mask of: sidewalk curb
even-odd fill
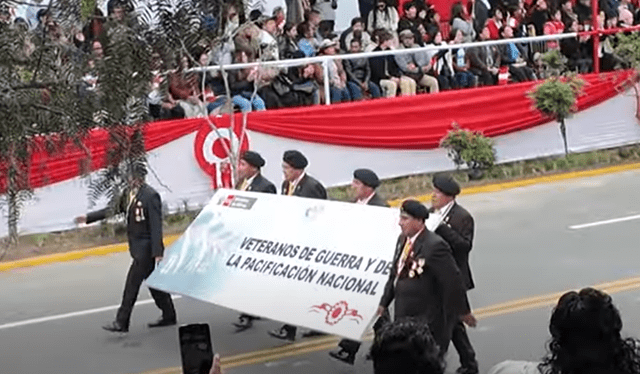
[[[18,268],[37,266],[53,263],[69,261],[80,259],[91,256],[99,256],[127,251],[128,247],[128,243],[118,243],[120,244],[115,244],[62,253],[59,253],[29,258],[8,262],[0,263],[0,272],[6,271]],[[165,246],[168,246],[180,237],[181,234],[177,234],[167,236],[163,239]]]
[[[474,194],[496,192],[508,189],[523,187],[539,184],[556,182],[571,179],[575,179],[596,176],[640,169],[640,163],[632,163],[589,170],[570,172],[530,178],[519,180],[465,188],[460,195],[469,195]],[[54,254],[29,258],[8,262],[0,263],[0,272],[6,271],[18,268],[37,266],[46,264],[76,260],[91,256],[98,256],[127,251],[128,247],[127,243],[116,244],[63,253]],[[175,234],[164,237],[165,247],[171,244],[181,236],[181,234]],[[423,202],[428,202],[431,195],[421,195],[413,197],[417,200]],[[393,207],[398,207],[404,199],[398,199],[387,202]]]
[[[460,195],[468,195],[495,192],[510,189],[529,186],[537,184],[541,184],[557,182],[570,179],[576,179],[595,176],[617,173],[627,171],[640,169],[640,163],[625,164],[594,169],[561,173],[551,175],[527,178],[519,180],[477,186],[465,188],[461,191]],[[428,194],[411,197],[423,203],[430,201],[432,195]],[[404,199],[388,200],[389,205],[393,207],[399,207]]]

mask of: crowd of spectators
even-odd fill
[[[216,70],[196,73],[189,71],[191,67],[224,65],[247,62],[281,60],[327,55],[346,55],[329,62],[330,102],[356,101],[370,98],[404,96],[454,89],[527,81],[547,77],[541,62],[542,53],[556,49],[565,56],[570,70],[585,74],[593,70],[593,37],[589,35],[540,43],[520,43],[515,38],[589,30],[592,25],[590,0],[479,0],[466,4],[454,2],[446,20],[441,17],[438,10],[426,0],[380,0],[360,1],[360,16],[353,19],[347,30],[335,30],[336,0],[293,1],[287,12],[278,6],[269,15],[259,6],[240,10],[233,2],[224,2],[219,24],[222,36],[219,42],[190,51],[193,56],[179,55],[168,73],[158,69],[151,85],[148,99],[151,115],[156,118],[190,117],[214,113],[229,104],[241,111],[319,104],[325,101],[323,64],[317,63],[287,68],[271,67],[228,69],[228,91],[220,72]],[[107,18],[96,9],[95,16],[81,29],[64,32],[51,16],[46,6],[49,0],[40,0],[19,12],[27,18],[16,16],[16,10],[5,6],[0,11],[0,21],[37,33],[45,29],[49,36],[91,55],[96,59],[101,58],[100,33],[104,32],[105,19],[122,18],[127,9],[117,0],[109,0]],[[599,0],[600,13],[597,20],[603,28],[636,25],[640,19],[637,5],[629,0]],[[625,63],[614,54],[615,35],[601,36],[599,55],[601,71],[619,68]],[[449,49],[426,49],[408,53],[366,58],[352,55],[362,52],[393,50],[448,45]],[[458,49],[458,43],[514,38],[512,43]],[[97,79],[89,70],[80,92],[95,90]],[[162,79],[168,79],[168,89],[162,89]]]

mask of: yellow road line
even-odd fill
[[[285,358],[335,348],[340,338],[333,336],[329,336],[274,348],[240,354],[221,358],[221,364],[226,369],[234,368],[279,360]],[[568,291],[558,292],[519,299],[475,309],[474,314],[478,320],[534,309],[554,306],[559,298]],[[610,294],[637,289],[640,289],[640,277],[633,277],[602,283],[592,286]],[[142,374],[181,374],[181,367],[172,367],[143,372]],[[368,334],[363,341],[370,341],[373,335]]]
[[[461,194],[466,195],[494,192],[537,184],[555,182],[563,180],[587,177],[640,169],[640,163],[632,163],[589,170],[563,173],[500,183],[465,188]],[[9,262],[0,262],[0,272],[23,267],[35,266],[57,262],[76,260],[89,256],[97,256],[126,251],[128,245],[125,243],[111,245],[64,253],[41,256]],[[167,246],[177,239],[181,234],[166,236],[164,241]],[[422,202],[426,202],[430,200],[430,195],[419,195],[421,196],[412,197]],[[395,207],[399,206],[404,199],[396,199],[388,202],[391,206]]]
[[[575,179],[602,175],[640,169],[640,163],[632,163],[587,170],[561,173],[545,176],[535,177],[511,181],[500,183],[496,183],[484,185],[465,188],[461,191],[461,195],[470,195],[474,194],[496,192],[504,190],[539,184],[556,182],[569,179]],[[430,200],[430,195],[419,195],[412,198],[422,202],[426,202]],[[399,206],[405,198],[388,201],[388,203],[394,207]]]

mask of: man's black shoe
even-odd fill
[[[456,370],[455,374],[478,374],[479,372],[480,371],[476,368],[460,367]]]
[[[148,327],[151,328],[169,326],[176,325],[177,323],[176,319],[169,319],[161,318],[154,322],[148,323]]]
[[[113,322],[108,324],[101,327],[105,330],[112,332],[127,333],[128,331],[128,326],[124,326],[119,323],[116,321]]]
[[[355,359],[355,354],[351,353],[348,352],[343,349],[338,350],[340,351],[331,351],[330,350],[329,355],[333,358],[346,363],[350,365],[354,365]]]
[[[239,315],[239,322],[233,323],[234,326],[238,328],[238,332],[246,330],[252,327],[253,325],[253,321],[255,318],[251,316],[242,314],[244,315]]]
[[[287,340],[292,342],[295,341],[295,330],[288,330],[283,327],[283,328],[278,329],[269,331],[268,334],[273,337],[284,340]]]
[[[302,337],[306,338],[310,337],[327,335],[326,333],[314,330],[310,330],[305,332],[302,334]]]

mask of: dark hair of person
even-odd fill
[[[306,34],[310,31],[311,25],[307,22],[306,21],[299,24],[298,23],[297,29],[298,37],[299,39],[306,38]]]
[[[439,349],[426,323],[409,318],[405,318],[386,325],[380,329],[371,347],[371,355],[373,362],[374,374],[393,374],[397,373],[408,374],[444,374],[444,364],[440,357]]]
[[[412,1],[404,4],[403,7],[404,11],[406,12],[412,7],[418,7],[416,3]]]
[[[622,322],[618,309],[613,305],[611,297],[605,293],[592,288],[584,288],[578,292],[572,291],[564,294],[559,300],[551,316],[549,329],[552,337],[548,345],[548,353],[539,366],[541,372],[545,374],[581,374],[585,373],[594,374],[625,374],[640,373],[640,347],[637,340],[629,338],[625,339],[621,337]]]
[[[464,12],[462,3],[458,1],[452,5],[450,19],[450,24],[453,24],[453,22],[455,18],[459,18],[464,19]]]
[[[365,23],[364,19],[360,17],[356,17],[352,19],[351,23],[351,27],[358,23]]]

